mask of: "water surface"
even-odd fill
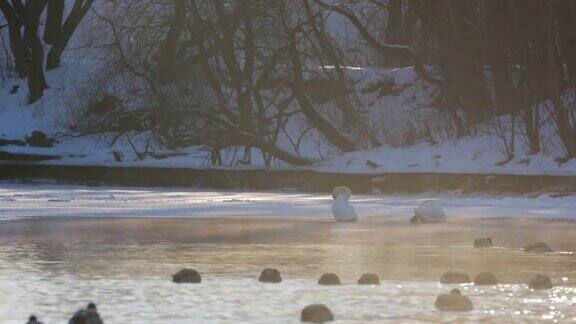
[[[468,321],[495,322],[551,320],[562,321],[576,320],[576,260],[574,256],[574,223],[565,221],[509,220],[468,220],[442,225],[411,226],[404,223],[373,220],[352,224],[336,224],[328,221],[292,219],[161,219],[39,218],[0,223],[0,316],[3,323],[22,323],[31,312],[37,314],[47,323],[64,323],[75,310],[90,301],[96,302],[106,323],[297,323],[301,308],[312,303],[324,303],[332,309],[338,321],[343,323]],[[468,313],[443,313],[435,310],[434,301],[437,295],[448,291],[455,286],[438,284],[438,279],[443,272],[450,269],[468,272],[471,277],[482,271],[493,271],[502,284],[492,287],[459,286],[472,300],[476,309]],[[203,283],[196,285],[178,285],[170,282],[170,275],[184,267],[196,268],[203,276]],[[540,255],[521,253],[517,248],[522,242],[543,238],[560,252]],[[524,285],[535,273],[549,274],[558,286],[552,290],[536,292]],[[285,280],[279,284],[261,284],[256,279],[264,267],[277,267]],[[337,287],[319,287],[315,281],[324,272],[337,272],[344,284]],[[471,248],[472,238],[481,234],[493,236],[498,248],[483,250]],[[364,271],[379,274],[383,284],[379,286],[359,286],[354,283]]]

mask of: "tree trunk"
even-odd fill
[[[299,53],[297,48],[295,31],[290,36],[290,47],[289,54],[292,65],[292,84],[291,86],[294,97],[296,98],[303,113],[307,119],[330,143],[344,152],[352,151],[356,149],[355,143],[344,136],[317,112],[309,98],[305,93],[302,67]]]
[[[181,74],[179,73],[177,53],[178,51],[178,41],[179,41],[183,30],[186,17],[186,5],[185,0],[174,0],[174,11],[169,30],[166,38],[156,54],[156,69],[155,74],[158,81],[162,83],[167,83],[173,81],[178,78]]]
[[[387,7],[388,18],[385,33],[385,43],[392,44],[399,44],[400,38],[400,33],[402,25],[402,0],[389,0]],[[397,66],[400,61],[402,60],[402,56],[397,53],[392,52],[392,53],[383,59],[385,59],[384,64],[389,67]]]
[[[78,26],[95,0],[76,0],[70,14],[61,28],[58,38],[50,50],[47,55],[46,70],[52,70],[60,66],[62,54],[67,47],[70,40]]]
[[[561,84],[563,79],[562,72],[562,63],[557,52],[554,36],[553,24],[551,20],[546,18],[546,49],[547,77],[547,82],[549,89],[554,112],[554,119],[556,123],[558,134],[567,153],[567,158],[572,158],[576,157],[576,125],[570,125],[570,116],[566,107],[564,106],[562,98],[562,89]],[[547,17],[549,7],[544,3],[542,14]]]
[[[486,19],[487,29],[488,61],[491,67],[495,93],[495,101],[497,109],[495,117],[505,113],[511,113],[519,111],[518,91],[514,86],[509,66],[510,64],[510,54],[509,47],[512,41],[508,29],[510,29],[511,11],[510,2],[507,0],[486,0]]]
[[[522,115],[524,125],[527,139],[529,146],[529,154],[537,154],[540,150],[540,141],[539,118],[538,107],[530,107],[523,110]]]
[[[26,48],[21,32],[24,22],[13,7],[10,4],[7,0],[0,0],[0,10],[4,15],[8,23],[8,27],[10,43],[10,46],[14,60],[16,72],[20,78],[24,78],[26,75],[26,62],[29,61],[30,51]]]
[[[25,25],[24,40],[26,45],[30,50],[30,59],[27,65],[27,77],[29,92],[29,96],[28,103],[31,104],[35,102],[43,96],[44,90],[48,88],[44,74],[43,66],[44,58],[44,50],[38,33],[40,21],[40,17],[47,4],[47,0],[35,0],[27,3]]]
[[[449,63],[454,70],[454,77],[451,81],[458,85],[462,100],[464,110],[466,114],[467,127],[478,124],[484,121],[489,115],[487,97],[487,90],[483,65],[482,54],[481,34],[479,28],[480,24],[477,10],[472,2],[461,0],[452,0],[450,4],[453,22],[453,27],[451,31],[452,37],[451,62]]]
[[[413,41],[414,35],[418,20],[416,12],[416,5],[413,0],[406,1],[407,8],[405,17],[403,20],[401,29],[399,37],[399,43],[404,45],[413,46]]]
[[[63,17],[65,6],[65,0],[50,0],[48,4],[47,12],[46,17],[46,24],[44,32],[44,40],[46,44],[53,45],[57,44],[58,38],[61,32]]]

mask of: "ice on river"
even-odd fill
[[[92,188],[76,186],[52,185],[25,185],[0,183],[0,219],[10,219],[26,217],[187,217],[195,218],[204,217],[239,216],[245,217],[332,218],[330,207],[332,200],[331,193],[302,193],[290,191],[250,192],[154,188],[114,188],[104,187]],[[504,197],[478,195],[474,196],[454,194],[420,194],[416,195],[353,195],[351,201],[361,217],[408,218],[412,216],[414,209],[427,199],[432,199],[445,208],[448,217],[515,217],[538,218],[576,218],[576,196],[553,198],[545,195],[530,197]]]
[[[86,187],[51,185],[27,185],[0,183],[0,260],[0,323],[22,323],[34,312],[46,323],[64,323],[74,311],[92,301],[96,302],[106,323],[296,323],[303,306],[322,302],[332,309],[339,323],[400,322],[500,322],[553,320],[557,321],[576,320],[576,298],[573,239],[576,228],[572,221],[521,220],[525,218],[575,218],[576,198],[471,196],[454,194],[414,195],[352,195],[351,201],[360,215],[360,222],[353,224],[331,222],[331,193],[302,193],[290,191],[248,192],[183,189]],[[433,308],[435,297],[455,287],[438,283],[439,275],[450,269],[464,271],[472,276],[483,271],[493,271],[501,284],[491,287],[459,286],[476,308],[470,313],[442,313]],[[449,223],[415,226],[407,223],[417,206],[427,199],[436,200],[447,213]],[[185,267],[197,269],[204,277],[199,285],[173,285],[170,275]],[[547,291],[533,291],[525,284],[536,273],[547,273],[558,287]],[[536,255],[519,252],[523,243],[543,239],[558,252]],[[265,267],[276,267],[281,271],[284,281],[278,285],[257,282],[258,273]],[[344,284],[336,287],[318,286],[315,281],[324,272],[337,272]],[[382,280],[381,286],[359,286],[354,283],[363,272],[375,272]],[[497,247],[492,249],[473,249],[473,237],[493,236]]]

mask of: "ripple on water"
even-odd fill
[[[507,319],[526,320],[574,318],[576,314],[573,305],[576,301],[576,290],[570,287],[559,287],[547,292],[535,292],[522,285],[511,285],[480,289],[465,285],[459,287],[473,301],[475,308],[473,312],[460,314],[436,312],[433,304],[435,297],[440,293],[450,290],[453,285],[439,285],[429,282],[400,282],[384,282],[379,286],[361,286],[350,284],[334,287],[320,287],[311,280],[288,280],[276,285],[259,284],[255,279],[211,278],[195,285],[176,285],[164,279],[114,279],[86,280],[70,277],[47,280],[37,277],[15,280],[0,277],[0,291],[4,292],[0,298],[0,313],[6,322],[21,322],[32,310],[47,322],[54,323],[66,321],[72,312],[89,301],[96,301],[104,319],[116,322],[130,322],[138,320],[146,322],[214,322],[229,321],[251,323],[293,323],[302,308],[309,304],[321,302],[327,305],[343,323],[360,323],[368,321],[421,320],[486,320],[491,321]]]
[[[66,321],[74,311],[90,301],[96,302],[103,318],[110,322],[189,323],[193,322],[212,323],[294,323],[299,318],[301,309],[310,304],[323,303],[331,309],[340,323],[419,321],[476,321],[499,322],[571,319],[576,317],[576,289],[572,287],[559,287],[546,291],[533,291],[524,284],[501,284],[496,286],[444,285],[436,282],[442,271],[465,263],[456,258],[464,253],[478,253],[472,250],[454,253],[447,249],[436,255],[436,264],[425,258],[430,248],[405,250],[392,246],[381,247],[328,245],[177,244],[163,243],[141,245],[133,242],[110,244],[86,244],[76,242],[61,244],[17,244],[0,246],[0,311],[2,323],[23,323],[30,313],[38,314],[46,323],[61,323]],[[557,284],[569,285],[570,279],[557,274],[571,275],[569,264],[552,256],[539,263],[534,257],[497,251],[490,255],[491,265],[502,259],[522,258],[508,264],[513,274],[521,266],[526,275],[543,270],[550,271]],[[474,302],[474,311],[467,313],[444,313],[435,310],[434,301],[439,294],[447,292],[456,286]],[[170,274],[183,267],[197,268],[203,278],[202,284],[180,285],[171,283]],[[257,280],[260,271],[267,266],[275,266],[282,272],[283,282],[275,285],[260,284]],[[336,272],[344,283],[340,286],[325,287],[315,284],[319,275],[328,271]],[[367,271],[377,273],[382,280],[380,286],[361,286],[355,284],[358,276]],[[495,269],[499,278],[510,278],[512,274]],[[405,275],[420,279],[406,280]]]

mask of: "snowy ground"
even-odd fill
[[[458,139],[444,138],[437,133],[437,143],[422,141],[400,147],[387,145],[371,150],[339,154],[327,145],[317,133],[311,132],[303,137],[299,152],[308,157],[324,161],[305,169],[318,171],[352,173],[422,172],[496,174],[544,175],[565,175],[576,176],[576,158],[564,164],[558,164],[555,159],[564,154],[550,135],[544,144],[546,149],[535,155],[528,155],[526,144],[517,143],[515,158],[501,166],[506,159],[502,139],[489,131]],[[40,101],[30,107],[26,105],[27,95],[24,80],[10,80],[0,85],[0,139],[23,140],[34,130],[40,130],[51,136],[69,133],[66,126],[69,122],[70,104],[67,100],[75,94],[85,75],[77,64],[71,63],[47,74],[51,87]],[[150,156],[143,160],[137,159],[131,145],[122,137],[110,148],[110,138],[102,137],[71,138],[58,136],[60,142],[51,148],[42,148],[12,145],[0,147],[0,152],[57,155],[61,159],[42,162],[46,164],[125,167],[212,168],[208,152],[200,147],[193,146],[173,151],[157,148],[154,152],[162,156],[161,160]],[[382,131],[385,138],[399,140],[405,136],[403,127],[411,125],[417,129],[425,127],[420,123],[432,123],[432,117],[427,115],[416,118],[410,108],[415,100],[421,105],[426,106],[429,90],[416,81],[412,70],[408,68],[379,72],[369,69],[363,69],[355,72],[365,86],[383,78],[392,78],[397,86],[403,89],[401,95],[381,97],[374,93],[363,94],[360,98],[365,106],[370,108],[370,119],[374,128]],[[236,163],[239,156],[234,151],[223,152],[224,168],[254,168],[261,169],[265,166],[260,153],[254,149],[252,165],[246,166]],[[295,120],[288,133],[297,138],[300,134],[301,120]],[[280,169],[294,168],[276,160],[271,168]],[[120,164],[114,160],[113,151],[124,153],[124,159]],[[288,150],[293,150],[288,139],[282,137],[279,144]],[[13,85],[19,85],[22,90],[13,95],[9,94]],[[132,139],[140,149],[142,139],[136,137]],[[378,167],[367,166],[367,160],[374,162]],[[554,128],[548,127],[545,133],[554,133]]]
[[[188,217],[194,218],[232,216],[257,217],[269,217],[331,219],[330,205],[332,200],[330,194],[315,194],[286,191],[252,192],[216,191],[188,189],[128,188],[92,188],[77,186],[51,185],[27,185],[0,183],[0,220],[28,217]],[[408,219],[412,214],[413,209],[426,199],[434,199],[444,206],[449,217],[515,217],[538,218],[576,218],[576,196],[553,198],[547,196],[529,197],[465,196],[457,195],[423,195],[354,195],[352,201],[361,217],[380,217],[394,219]]]
[[[395,148],[391,147],[383,147],[368,151],[350,152],[316,167],[317,171],[335,172],[366,173],[392,173],[396,172],[409,173],[447,173],[470,174],[506,174],[529,175],[576,175],[576,158],[560,166],[555,160],[556,156],[548,154],[525,155],[519,154],[511,161],[503,165],[498,165],[506,159],[502,151],[497,149],[501,144],[500,138],[490,135],[486,135],[453,140],[448,140],[432,145],[426,141],[406,147]],[[366,163],[367,159],[381,166],[375,168],[369,167]]]

